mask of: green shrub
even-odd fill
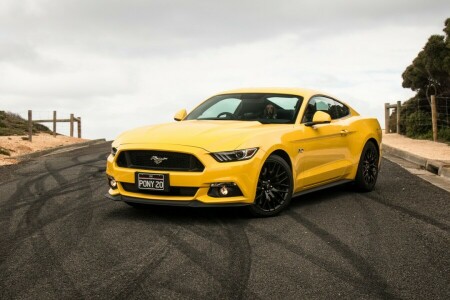
[[[450,127],[445,127],[447,128],[438,128],[438,140],[446,143],[450,143]]]
[[[408,137],[417,138],[420,136],[426,135],[432,132],[432,119],[430,113],[418,110],[418,111],[412,113],[406,117],[406,134]]]
[[[24,130],[16,128],[0,128],[0,136],[6,136],[21,135],[25,135],[27,134]]]
[[[0,111],[0,136],[19,135],[28,135],[28,120],[23,119],[20,115],[14,113],[8,112]],[[51,132],[49,128],[41,124],[35,123],[33,125],[33,134],[41,132]]]
[[[34,123],[33,126],[33,132],[51,132],[51,130],[46,126],[38,123]]]
[[[0,155],[5,155],[10,156],[10,151],[7,149],[0,147]]]

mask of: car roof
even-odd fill
[[[264,93],[285,94],[296,95],[301,96],[307,99],[314,95],[329,95],[327,94],[313,89],[299,88],[275,87],[266,87],[264,88],[243,88],[230,90],[219,93],[217,95],[225,94],[246,93]],[[328,96],[332,97],[331,95]]]
[[[346,105],[351,111],[352,115],[358,116],[360,114],[344,101],[340,100],[332,95],[317,90],[304,88],[275,87],[262,87],[258,88],[243,88],[230,90],[215,94],[218,95],[230,94],[247,93],[265,93],[282,94],[297,95],[302,97],[307,100],[313,96],[318,95],[327,96],[337,100],[342,103]]]

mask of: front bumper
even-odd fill
[[[264,152],[260,150],[252,159],[243,161],[221,163],[212,158],[210,153],[200,148],[176,145],[165,145],[157,144],[153,145],[143,144],[142,145],[134,144],[132,145],[122,145],[118,151],[131,150],[155,150],[170,151],[188,153],[196,156],[205,167],[202,172],[163,171],[135,169],[119,167],[115,161],[119,153],[114,156],[110,155],[107,160],[107,165],[106,174],[114,178],[117,183],[117,189],[109,189],[108,198],[117,201],[123,201],[137,203],[170,205],[185,206],[211,206],[247,205],[253,203],[255,197],[256,187],[260,169],[264,158]],[[179,195],[169,195],[134,192],[124,189],[124,184],[135,184],[135,172],[163,173],[168,174],[170,178],[170,186],[178,188],[193,188],[197,189],[194,195],[187,196]],[[235,183],[243,194],[241,196],[223,197],[213,197],[208,194],[211,184],[216,183]]]
[[[193,207],[219,207],[242,206],[246,206],[250,204],[244,203],[228,203],[224,204],[216,203],[218,204],[204,203],[197,200],[152,200],[132,197],[120,195],[113,196],[108,193],[104,195],[107,198],[114,201],[119,201],[135,203],[141,204],[162,205],[170,206]]]

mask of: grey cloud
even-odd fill
[[[374,1],[290,1],[286,0],[260,1],[253,0],[205,1],[180,0],[174,1],[99,0],[0,0],[0,104],[8,110],[19,111],[25,107],[50,111],[68,109],[82,116],[87,125],[87,137],[113,136],[119,130],[151,122],[170,121],[175,110],[184,107],[191,108],[210,93],[241,86],[284,85],[315,87],[345,95],[363,95],[375,103],[383,98],[378,94],[380,89],[398,96],[402,91],[400,79],[401,72],[425,43],[428,36],[437,32],[448,15],[448,0]],[[415,30],[411,36],[404,33]],[[393,72],[384,75],[385,69]]]
[[[368,3],[364,1],[291,1],[287,0],[273,1],[193,1],[179,0],[175,1],[109,0],[84,0],[60,1],[37,1],[33,10],[24,3],[14,6],[10,13],[2,15],[0,22],[2,28],[15,33],[8,38],[27,40],[37,44],[62,44],[73,49],[88,50],[95,49],[105,55],[110,55],[144,57],[148,55],[177,53],[192,50],[218,47],[270,38],[285,33],[292,33],[305,37],[305,43],[310,39],[315,39],[350,31],[359,30],[380,24],[416,24],[443,14],[448,7],[447,1],[382,1]]]
[[[0,43],[0,61],[34,61],[40,57],[32,46],[18,43]]]

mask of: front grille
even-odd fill
[[[165,196],[177,196],[194,197],[198,190],[198,187],[178,187],[172,186],[170,187],[170,191],[166,192],[162,191],[157,191],[139,190],[134,183],[127,183],[123,182],[119,184],[121,184],[123,189],[128,192],[138,193],[145,194]]]
[[[204,171],[204,166],[202,164],[194,155],[183,153],[163,151],[145,150],[127,150],[120,153],[117,159],[118,166],[127,168],[144,169],[154,170],[173,171],[200,172]]]

